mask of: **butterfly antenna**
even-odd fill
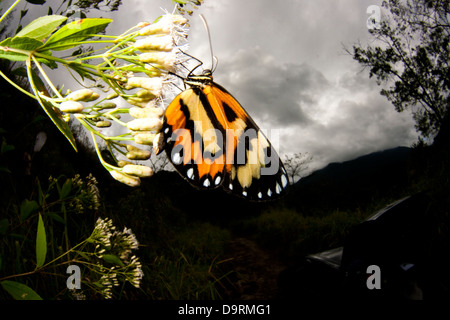
[[[212,73],[215,69],[217,65],[217,58],[213,55],[213,50],[211,38],[209,28],[207,23],[206,20],[202,14],[200,14],[200,17],[202,20],[207,33],[210,47],[211,59],[211,71]],[[215,61],[216,63],[214,63]]]

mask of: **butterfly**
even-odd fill
[[[176,96],[165,110],[162,131],[162,140],[160,151],[165,150],[170,161],[181,176],[193,186],[202,189],[214,189],[220,187],[233,194],[254,201],[260,201],[276,199],[284,194],[289,183],[288,175],[278,155],[269,141],[264,135],[255,122],[239,103],[225,88],[214,82],[211,70],[206,70],[200,75],[192,75],[192,70],[183,82],[189,87]]]

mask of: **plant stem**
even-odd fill
[[[60,98],[64,98],[63,97],[60,93],[55,87],[43,69],[36,58],[32,55],[31,56],[31,57],[42,75],[47,83],[52,89],[56,95]]]
[[[8,10],[2,15],[0,19],[0,24],[2,21],[14,8],[21,0],[17,0],[14,4],[12,4]]]

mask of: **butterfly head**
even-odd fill
[[[202,72],[202,76],[206,77],[210,77],[212,80],[212,71],[210,69],[206,69]]]
[[[201,86],[210,84],[213,80],[212,72],[210,69],[206,69],[199,75],[188,75],[185,80],[185,83],[190,85],[193,86]]]

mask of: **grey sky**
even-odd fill
[[[364,44],[371,41],[366,24],[368,17],[366,10],[369,5],[381,5],[381,0],[287,0],[283,1],[263,0],[206,0],[190,20],[189,52],[204,62],[205,68],[210,68],[211,64],[208,38],[198,13],[203,13],[209,25],[214,53],[219,62],[214,74],[215,81],[225,87],[246,109],[262,129],[269,131],[278,130],[278,141],[271,141],[279,148],[280,154],[299,152],[309,152],[314,158],[312,170],[331,162],[348,160],[367,153],[398,146],[410,146],[417,138],[411,113],[397,113],[389,102],[379,94],[380,88],[343,49],[359,41]],[[118,34],[141,21],[152,21],[163,12],[159,8],[173,9],[170,0],[124,0],[118,12],[109,15],[115,20],[108,29],[109,33]],[[46,11],[47,7],[29,6],[33,10]]]
[[[206,17],[210,28],[214,53],[220,61],[214,75],[215,81],[223,85],[236,97],[263,129],[280,129],[279,142],[280,153],[293,152],[308,152],[315,158],[312,167],[320,167],[330,162],[347,160],[367,153],[401,145],[408,146],[417,139],[412,118],[408,112],[398,114],[389,102],[379,94],[380,88],[343,49],[357,42],[366,43],[371,41],[366,22],[369,16],[366,12],[369,5],[381,5],[381,1],[344,0],[338,1],[321,0],[257,1],[224,0],[220,1],[206,1],[199,12]],[[200,20],[193,16],[191,31],[190,52],[203,60],[208,67],[210,59],[207,39]]]

